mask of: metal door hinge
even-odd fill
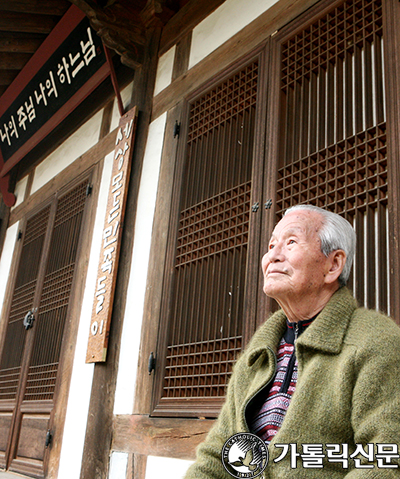
[[[23,235],[22,230],[19,230],[17,238],[18,242],[19,241],[22,239]]]
[[[148,371],[150,376],[152,372],[153,371],[155,370],[155,368],[156,359],[153,352],[151,352],[149,357],[148,366]]]
[[[87,197],[91,195],[93,190],[93,186],[90,184],[88,184],[86,190],[86,195]]]
[[[180,128],[181,124],[176,120],[174,127],[174,137],[175,139],[177,135],[179,137],[180,132]]]
[[[259,207],[259,202],[255,202],[257,203],[254,203],[251,209],[254,213],[258,211]]]
[[[46,436],[45,442],[45,446],[47,449],[50,445],[52,441],[53,437],[50,430],[48,430]]]

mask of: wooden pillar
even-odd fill
[[[82,463],[81,474],[81,479],[106,479],[108,475],[109,459],[112,438],[113,424],[113,412],[121,338],[130,270],[134,236],[138,193],[145,149],[151,114],[151,110],[157,66],[158,60],[158,51],[161,32],[161,27],[157,26],[146,30],[145,59],[141,68],[135,71],[134,84],[131,107],[137,106],[139,112],[135,144],[132,162],[131,176],[128,194],[117,281],[114,302],[110,333],[108,354],[106,363],[95,365]]]
[[[384,2],[385,38],[385,79],[387,119],[388,153],[388,194],[390,253],[389,266],[390,270],[390,314],[400,326],[400,298],[398,291],[400,280],[400,272],[399,268],[400,254],[399,236],[400,232],[400,215],[398,185],[400,178],[400,132],[398,126],[400,115],[400,34],[396,20],[400,13],[400,6],[398,1],[388,0]]]
[[[128,467],[126,479],[145,479],[146,473],[147,460],[147,456],[142,455],[138,454],[130,454],[128,461]]]
[[[1,255],[8,226],[8,221],[10,212],[10,208],[6,206],[2,198],[0,198],[0,257],[2,256]]]

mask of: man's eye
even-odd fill
[[[270,250],[274,248],[274,244],[270,244],[269,247]]]
[[[295,244],[295,240],[291,239],[288,241],[288,244]]]

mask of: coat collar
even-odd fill
[[[345,335],[351,318],[357,306],[357,302],[346,287],[343,287],[334,293],[325,307],[317,317],[297,340],[297,347],[308,348],[329,353],[338,354],[342,349]],[[249,354],[248,363],[250,366],[255,363],[260,355],[265,355],[266,352],[271,349],[276,353],[279,342],[285,332],[286,326],[286,316],[282,310],[279,310],[270,317],[260,328],[254,336],[249,346]]]

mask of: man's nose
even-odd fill
[[[282,247],[280,244],[276,244],[271,248],[270,248],[267,254],[269,263],[270,262],[278,262],[283,260],[283,252]]]

